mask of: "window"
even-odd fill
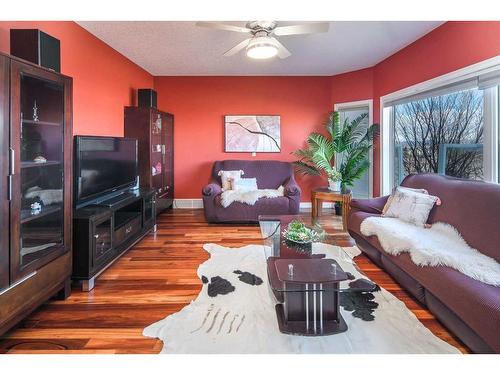
[[[484,178],[483,137],[484,128],[483,113],[483,91],[476,88],[439,95],[395,105],[393,109],[394,153],[394,185],[399,185],[405,176],[412,173],[438,173],[456,177],[482,180]]]
[[[406,175],[413,173],[437,173],[456,177],[494,182],[499,182],[500,168],[499,112],[500,104],[500,56],[387,95],[381,98],[382,133],[381,138],[381,194],[388,194],[393,187],[399,185]]]
[[[361,101],[336,104],[334,109],[339,112],[339,119],[342,124],[345,120],[352,121],[361,115],[366,114],[366,118],[363,122],[363,125],[367,127],[372,124],[372,100],[365,100]],[[371,162],[369,171],[368,169],[363,176],[355,182],[354,186],[350,187],[354,198],[368,198],[372,196],[372,182],[373,167]],[[372,160],[371,152],[367,159]]]

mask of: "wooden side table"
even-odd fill
[[[323,201],[332,202],[338,202],[342,203],[342,212],[343,230],[347,232],[347,220],[350,208],[350,202],[352,198],[352,192],[344,193],[329,190],[329,189],[325,187],[323,188],[319,188],[313,189],[311,194],[312,212],[312,218],[315,219],[321,215],[322,205]]]

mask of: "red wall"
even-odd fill
[[[73,22],[0,22],[0,52],[10,53],[10,46],[9,29],[14,28],[37,28],[61,40],[61,72],[73,78],[73,134],[111,135],[123,136],[123,106],[135,104],[135,92],[137,88],[153,87],[153,77],[144,70],[136,65],[103,42]]]
[[[354,101],[370,99],[373,97],[373,67],[337,75],[331,77],[331,102],[335,104],[336,103],[350,102]]]
[[[304,146],[305,139],[311,131],[321,131],[323,121],[331,107],[330,96],[330,77],[155,77],[155,87],[158,93],[158,107],[175,115],[175,182],[176,198],[201,198],[201,188],[208,182],[212,165],[215,160],[229,159],[267,159],[291,161],[296,159],[289,153]],[[250,153],[224,153],[224,132],[223,117],[231,114],[275,114],[281,116],[281,137],[282,149],[281,153],[259,153],[253,158]],[[310,201],[310,185],[326,184],[317,179],[298,178],[303,190],[302,201]]]
[[[136,88],[155,86],[158,92],[159,108],[175,113],[175,158],[176,198],[199,198],[201,188],[208,180],[211,165],[214,160],[230,158],[249,159],[251,154],[227,154],[223,152],[223,115],[228,114],[280,114],[282,123],[282,152],[278,154],[258,154],[255,159],[295,160],[290,152],[304,145],[304,140],[311,131],[322,131],[322,120],[335,103],[374,98],[374,121],[379,122],[379,101],[381,96],[500,54],[500,22],[448,22],[371,68],[329,77],[154,77],[73,22],[0,22],[0,51],[9,53],[9,28],[39,28],[61,40],[62,72],[74,78],[74,134],[123,135],[123,107],[135,103]],[[303,200],[308,201],[310,197],[310,187],[325,183],[317,179],[301,178],[300,183],[304,191]],[[374,193],[379,194],[379,143],[375,142]]]
[[[367,93],[372,86],[372,97],[374,101],[374,122],[380,122],[380,97],[398,90],[450,72],[495,56],[500,54],[500,22],[456,22],[452,21],[444,24],[429,33],[371,68],[348,73],[332,77],[332,103],[367,99]],[[377,139],[374,149],[374,194],[378,196],[380,186],[379,143]]]

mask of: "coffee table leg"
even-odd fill
[[[323,284],[320,283],[319,286],[320,291],[319,292],[319,300],[320,322],[320,332],[323,333],[323,289]]]
[[[306,332],[310,331],[309,330],[309,298],[308,285],[306,282],[305,287],[305,303],[306,321]]]

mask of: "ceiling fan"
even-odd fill
[[[245,27],[214,22],[203,22],[201,21],[196,23],[197,26],[217,29],[242,33],[252,35],[224,53],[223,56],[232,56],[246,48],[246,55],[251,58],[258,59],[265,59],[277,56],[282,59],[289,57],[291,53],[285,46],[277,40],[275,36],[295,35],[319,33],[327,32],[329,28],[329,22],[323,22],[307,23],[302,25],[280,26],[274,21],[252,21],[247,23]]]

